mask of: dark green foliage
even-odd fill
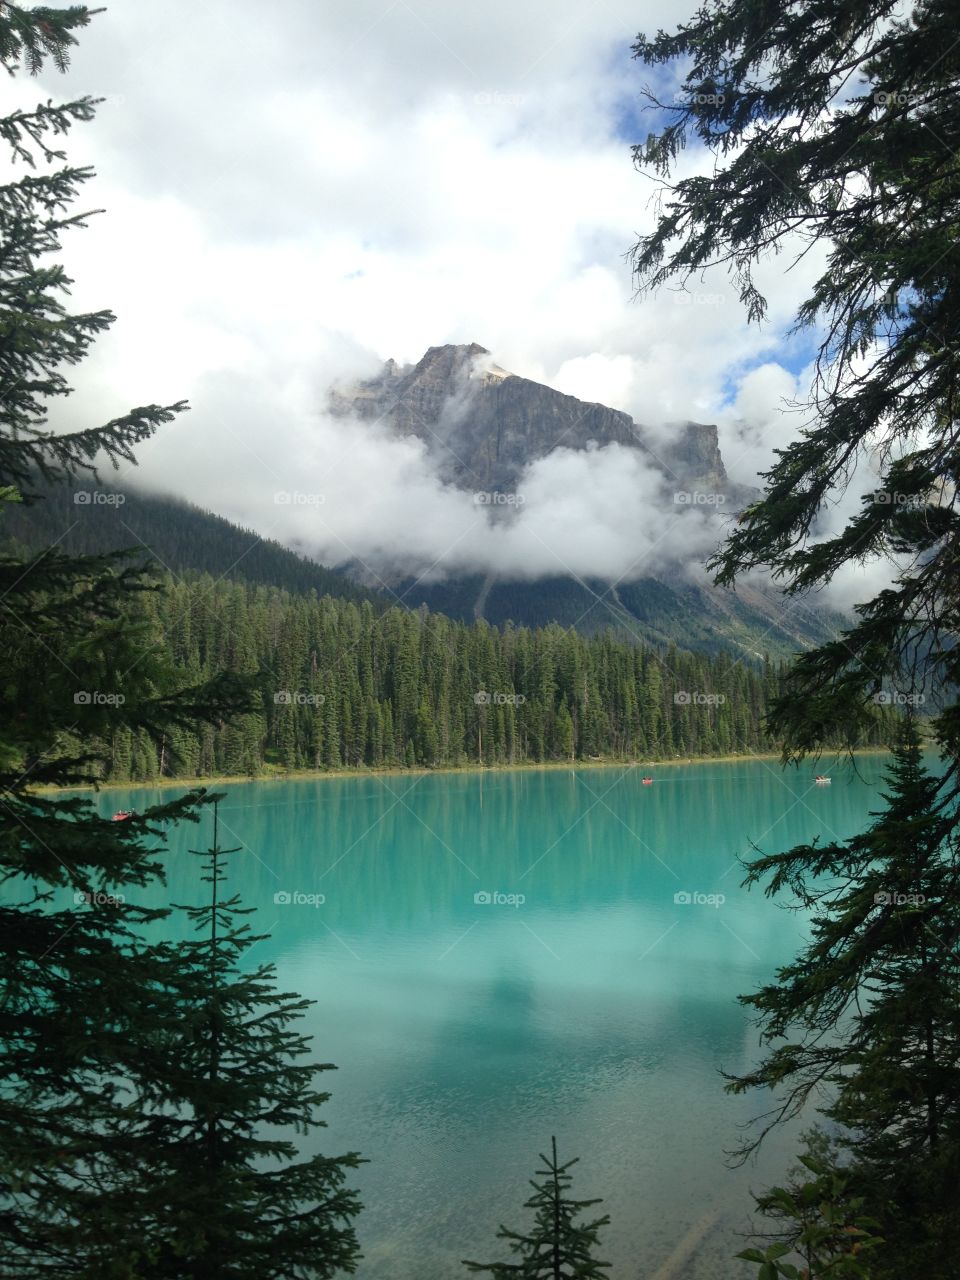
[[[932,728],[945,753],[943,776],[933,780],[920,768],[915,739],[908,735],[897,757],[887,809],[862,837],[826,846],[807,846],[752,862],[749,880],[768,879],[768,893],[788,890],[815,913],[812,941],[779,980],[745,1001],[758,1011],[769,1057],[732,1087],[780,1090],[772,1124],[824,1089],[827,1113],[841,1125],[850,1187],[881,1223],[886,1244],[869,1258],[871,1276],[955,1277],[960,1171],[960,1042],[957,851],[960,826],[960,650],[957,646],[960,521],[956,500],[960,463],[956,425],[960,369],[954,339],[960,325],[960,59],[956,5],[928,0],[907,7],[884,0],[715,0],[674,33],[639,38],[634,52],[649,64],[683,63],[685,84],[666,124],[634,153],[637,163],[665,181],[656,226],[634,249],[638,283],[644,289],[685,282],[713,264],[727,267],[753,320],[768,308],[755,272],[778,251],[824,263],[795,320],[818,342],[817,374],[805,424],[767,473],[764,497],[746,509],[712,566],[725,586],[755,567],[768,567],[792,596],[817,589],[845,569],[880,555],[898,558],[890,586],[858,604],[856,621],[840,638],[799,657],[772,706],[771,724],[794,758],[864,724],[878,692],[892,690],[935,711]],[[835,504],[864,460],[879,468],[879,481],[838,535],[818,538],[819,514]],[[680,151],[693,136],[715,153],[708,174],[668,183]]]
[[[69,64],[69,51],[76,41],[73,31],[89,24],[90,18],[101,11],[83,6],[70,6],[66,8],[35,6],[28,9],[20,5],[4,4],[5,14],[0,30],[0,61],[11,75],[24,70],[33,75],[39,74],[47,57],[59,72],[65,72]],[[30,162],[32,157],[28,149],[20,158]],[[40,145],[38,138],[31,133],[31,140]],[[12,128],[10,136],[16,137],[16,130]]]
[[[871,1280],[872,1250],[881,1249],[884,1241],[876,1233],[879,1223],[863,1213],[864,1197],[852,1193],[850,1175],[829,1160],[829,1145],[819,1132],[807,1135],[808,1150],[800,1158],[801,1168],[791,1182],[755,1198],[760,1212],[779,1225],[775,1242],[763,1248],[750,1247],[736,1256],[759,1266],[758,1280]]]
[[[955,833],[956,813],[939,798],[939,781],[923,768],[915,727],[909,722],[893,759],[883,810],[868,830],[844,843],[798,847],[785,853],[760,857],[749,864],[748,884],[765,881],[768,896],[790,888],[797,908],[812,911],[811,941],[796,960],[778,971],[776,982],[741,1000],[758,1014],[768,1054],[752,1072],[730,1079],[730,1090],[771,1089],[780,1096],[766,1126],[798,1114],[807,1100],[818,1100],[822,1112],[842,1128],[839,1145],[850,1153],[849,1184],[856,1195],[866,1191],[871,1214],[880,1220],[886,1243],[881,1258],[871,1262],[879,1278],[907,1274],[912,1266],[929,1278],[954,1274],[940,1258],[942,1241],[960,1231],[960,1210],[955,1192],[960,1178],[960,857]]]
[[[296,1139],[323,1127],[316,1113],[330,1095],[314,1089],[315,1076],[334,1067],[309,1061],[309,1041],[293,1028],[311,1002],[276,990],[273,966],[247,967],[247,953],[265,937],[251,932],[238,896],[223,897],[226,858],[241,851],[219,849],[215,802],[212,847],[204,854],[203,883],[210,887],[206,905],[182,907],[200,937],[162,949],[170,965],[169,984],[142,1068],[130,1081],[136,1118],[127,1142],[131,1156],[139,1144],[141,1160],[130,1162],[128,1181],[111,1191],[110,1209],[137,1227],[135,1232],[114,1247],[138,1280],[315,1280],[355,1269],[358,1248],[351,1221],[361,1208],[354,1193],[344,1187],[346,1173],[360,1162],[356,1154],[299,1159]]]
[[[95,1218],[131,1235],[136,1227],[111,1215],[110,1191],[126,1163],[131,1104],[122,1082],[144,1052],[157,1017],[166,966],[139,940],[143,926],[163,915],[132,903],[136,890],[159,878],[165,824],[197,818],[202,792],[184,796],[120,824],[103,821],[89,802],[32,792],[38,783],[66,786],[99,777],[111,763],[109,742],[117,738],[117,760],[135,765],[138,750],[156,751],[168,737],[247,709],[250,694],[235,675],[193,682],[172,669],[145,624],[130,621],[152,587],[119,556],[76,557],[40,547],[32,557],[0,556],[0,879],[5,895],[0,911],[0,1261],[6,1280],[110,1275],[108,1238],[92,1229]],[[64,374],[112,319],[108,312],[73,316],[62,302],[69,282],[60,267],[40,261],[59,250],[61,232],[83,222],[67,210],[91,172],[69,168],[51,141],[94,114],[92,99],[10,113],[0,121],[0,134],[27,173],[0,190],[0,521],[29,495],[21,492],[37,474],[49,481],[88,471],[97,454],[133,461],[132,450],[180,407],[148,406],[97,428],[53,436],[45,430],[45,403],[70,391]],[[77,29],[86,25],[91,12],[81,7],[27,9],[7,2],[0,7],[0,55],[8,72],[39,70],[47,56],[62,70]]]
[[[698,138],[719,161],[709,176],[686,177],[666,187],[656,228],[635,246],[636,279],[643,290],[686,281],[713,263],[726,265],[752,318],[761,319],[767,308],[754,271],[775,252],[825,254],[824,269],[797,313],[798,328],[811,330],[819,343],[818,374],[807,422],[796,441],[778,453],[762,499],[747,509],[713,565],[726,585],[754,566],[768,566],[792,594],[820,587],[841,568],[880,553],[898,555],[903,570],[889,588],[860,603],[857,622],[838,640],[801,657],[773,714],[789,750],[803,753],[861,719],[885,681],[907,694],[924,693],[943,703],[936,728],[953,762],[960,758],[958,599],[960,520],[954,497],[960,471],[956,426],[960,368],[953,338],[960,326],[960,166],[960,60],[954,4],[928,0],[906,8],[886,0],[820,0],[758,4],[745,0],[717,0],[672,34],[638,38],[634,53],[648,64],[684,63],[684,85],[665,125],[634,151],[637,164],[666,181],[688,139]],[[858,461],[878,461],[881,481],[839,535],[812,539],[819,513],[846,487]],[[944,785],[956,784],[956,765]]]
[[[749,752],[774,748],[763,727],[764,712],[783,672],[767,663],[760,669],[743,665],[722,654],[710,657],[672,649],[660,652],[617,641],[609,633],[590,637],[555,626],[535,631],[454,623],[444,616],[394,609],[376,611],[369,605],[202,579],[168,584],[165,593],[147,596],[135,612],[187,686],[221,673],[239,678],[255,675],[259,690],[257,709],[221,730],[183,728],[167,739],[163,761],[143,736],[120,732],[103,751],[112,760],[104,775],[112,779],[251,774],[266,765],[293,768],[489,765],[605,757],[626,760]],[[897,717],[877,707],[871,725],[853,742],[868,745],[886,742]],[[143,747],[134,769],[130,743]]]
[[[65,104],[41,103],[33,111],[16,111],[0,119],[0,134],[17,161],[32,170],[15,182],[0,186],[0,338],[0,470],[5,482],[25,489],[38,474],[47,481],[89,470],[91,461],[100,454],[134,463],[133,448],[186,405],[139,407],[101,427],[62,435],[46,432],[46,401],[71,392],[64,370],[82,360],[94,339],[114,322],[110,311],[72,315],[63,303],[71,282],[60,265],[41,265],[40,259],[59,250],[63,231],[84,226],[89,213],[68,213],[83,183],[93,177],[91,169],[66,166],[65,153],[53,144],[75,124],[92,120],[97,100],[86,97]],[[10,74],[24,68],[35,74],[48,55],[61,70],[67,65],[74,30],[87,25],[92,12],[85,7],[27,9],[7,2],[0,10],[0,56]]]
[[[596,1260],[593,1253],[599,1248],[599,1230],[610,1222],[608,1214],[586,1222],[576,1221],[586,1209],[602,1202],[598,1199],[576,1200],[569,1195],[573,1176],[568,1172],[578,1161],[577,1157],[560,1166],[554,1136],[551,1140],[551,1156],[539,1155],[543,1165],[530,1183],[535,1192],[525,1203],[525,1207],[534,1210],[534,1221],[529,1233],[516,1232],[501,1225],[496,1236],[509,1242],[511,1252],[519,1257],[518,1262],[482,1264],[464,1260],[464,1265],[472,1272],[486,1272],[498,1280],[505,1280],[509,1277],[527,1277],[531,1280],[603,1280],[609,1263]]]

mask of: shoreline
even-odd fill
[[[510,772],[541,772],[577,769],[645,768],[650,769],[701,764],[733,764],[763,760],[781,763],[782,757],[780,752],[758,752],[717,756],[680,757],[675,759],[587,760],[536,762],[410,768],[395,766],[380,768],[351,767],[334,770],[306,769],[291,770],[269,769],[257,775],[233,775],[226,777],[164,777],[151,780],[108,781],[64,787],[43,786],[33,789],[39,794],[66,792],[104,792],[122,790],[168,789],[176,786],[190,791],[201,787],[208,790],[231,785],[319,780],[327,781],[384,777],[412,777],[498,774]],[[861,748],[852,753],[854,758],[890,754],[887,747]],[[838,761],[850,758],[845,753],[831,758]]]

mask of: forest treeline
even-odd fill
[[[198,576],[190,581],[165,580],[162,591],[138,596],[138,612],[187,687],[226,671],[255,681],[257,709],[222,725],[175,731],[157,747],[146,734],[120,728],[109,745],[108,781],[149,780],[161,776],[248,776],[268,767],[331,770],[360,767],[429,767],[605,758],[646,759],[770,750],[775,745],[763,728],[764,711],[781,678],[782,667],[767,660],[752,668],[725,654],[709,655],[623,643],[610,633],[590,637],[553,625],[536,630],[456,622],[442,615],[396,608],[381,611],[362,603]],[[890,718],[879,714],[864,746],[887,741]],[[93,698],[123,697],[122,670],[113,689],[79,691]]]

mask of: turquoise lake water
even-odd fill
[[[317,1059],[339,1066],[320,1080],[332,1093],[319,1146],[329,1154],[355,1148],[370,1160],[354,1177],[366,1205],[357,1227],[365,1255],[360,1280],[437,1280],[464,1274],[459,1258],[501,1259],[497,1225],[524,1226],[528,1181],[554,1133],[561,1157],[580,1156],[574,1187],[580,1197],[600,1196],[613,1220],[601,1237],[616,1280],[652,1279],[689,1232],[703,1237],[679,1276],[692,1280],[756,1274],[732,1259],[750,1222],[750,1193],[781,1177],[795,1154],[795,1132],[772,1138],[759,1162],[731,1172],[724,1162],[744,1123],[764,1109],[764,1098],[728,1098],[717,1072],[744,1070],[757,1056],[757,1033],[735,996],[755,990],[798,951],[805,920],[741,885],[738,856],[851,835],[868,821],[887,759],[875,755],[831,770],[832,786],[815,786],[812,766],[784,772],[772,761],[656,767],[654,785],[641,785],[642,767],[304,780],[222,786],[222,844],[243,846],[229,861],[229,888],[258,909],[253,930],[272,934],[249,958],[276,963],[280,985],[316,1000],[307,1020]],[[196,863],[184,850],[209,844],[209,825],[171,833],[167,898],[178,903],[201,900]],[[97,796],[102,813],[170,798],[170,790],[139,789]]]

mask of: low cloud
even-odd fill
[[[431,343],[479,341],[515,373],[627,412],[660,439],[681,421],[717,422],[730,478],[749,486],[799,427],[780,402],[805,389],[805,374],[790,373],[788,327],[824,263],[815,249],[785,273],[790,254],[760,263],[757,280],[771,302],[766,326],[750,326],[731,282],[718,272],[637,301],[625,253],[655,222],[654,186],[634,171],[629,148],[657,124],[638,112],[641,89],[651,76],[669,101],[678,70],[640,67],[629,56],[638,28],[655,28],[663,6],[615,0],[593,8],[567,0],[474,8],[427,0],[385,8],[371,0],[333,7],[293,0],[276,13],[248,0],[173,1],[164,8],[119,0],[84,33],[68,75],[14,83],[23,103],[84,93],[108,95],[95,123],[67,140],[71,162],[97,166],[81,206],[109,210],[65,241],[75,309],[114,308],[120,320],[77,373],[77,394],[54,409],[54,429],[89,427],[145,402],[190,399],[193,411],[142,449],[135,483],[180,495],[333,564],[354,563],[382,575],[490,571],[522,577],[569,572],[613,579],[698,565],[725,530],[723,509],[677,505],[659,473],[631,450],[558,451],[520,476],[523,505],[484,508],[456,487],[420,440],[395,438],[385,427],[323,416],[324,390],[333,382],[371,375],[385,357],[415,361]],[[694,143],[679,156],[676,178],[710,171],[712,157]],[[692,0],[670,14],[679,22],[694,11]]]
[[[322,384],[291,374],[275,381],[268,398],[259,379],[220,373],[201,380],[197,398],[203,406],[204,430],[196,433],[190,414],[160,432],[143,453],[143,467],[126,475],[122,482],[178,494],[330,565],[347,565],[371,582],[413,575],[428,581],[458,574],[484,572],[515,580],[570,574],[627,581],[704,559],[722,536],[726,511],[707,494],[676,495],[677,485],[637,451],[617,444],[580,450],[560,447],[523,470],[514,493],[497,497],[460,488],[448,481],[441,446],[430,447],[415,436],[399,437],[388,424],[320,413]]]

